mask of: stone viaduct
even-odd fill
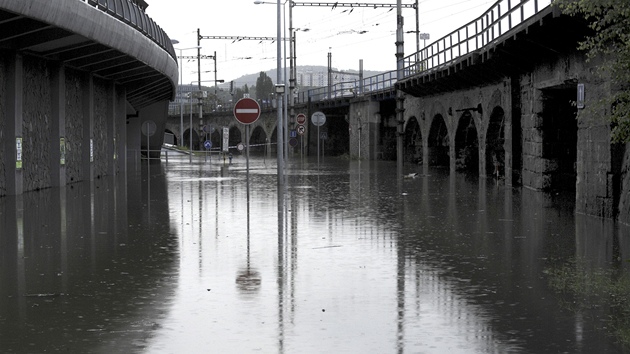
[[[441,166],[448,169],[503,180],[506,184],[550,192],[574,194],[578,213],[618,219],[630,225],[630,153],[627,144],[610,144],[610,125],[605,108],[596,108],[600,98],[612,93],[610,84],[595,73],[597,61],[587,62],[584,53],[577,51],[577,43],[589,32],[584,23],[561,14],[556,7],[539,5],[539,1],[530,0],[536,7],[535,15],[497,33],[492,25],[507,19],[505,8],[497,10],[504,2],[500,2],[481,17],[433,44],[423,52],[406,58],[404,78],[396,83],[396,88],[402,91],[403,109],[398,115],[394,90],[373,92],[351,97],[336,97],[319,100],[298,99],[294,111],[309,115],[320,110],[329,117],[323,130],[327,132],[329,154],[346,153],[355,158],[396,160],[398,136],[403,140],[404,158],[408,171],[415,164],[420,171],[429,166]],[[275,112],[266,112],[251,132],[253,142],[275,141]],[[230,143],[243,140],[244,133],[230,112],[206,116],[205,122],[230,126],[230,135],[238,136]],[[484,21],[486,29],[466,38],[461,32],[478,21]],[[315,154],[316,135],[310,124],[306,136],[310,154]],[[172,116],[167,127],[173,128],[179,120]],[[518,2],[513,12],[518,13],[523,2]],[[221,141],[216,131],[212,143]],[[463,50],[462,46],[474,46],[473,50]],[[431,62],[441,57],[446,59],[438,63]]]

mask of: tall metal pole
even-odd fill
[[[192,91],[189,99],[190,105],[190,117],[189,136],[189,163],[192,163],[192,155],[193,151],[192,138],[192,131],[193,127],[192,118],[193,114],[192,113],[193,109],[192,100]]]
[[[288,160],[288,122],[289,118],[288,113],[289,100],[290,88],[287,84],[287,61],[286,20],[286,0],[283,6],[283,30],[284,36],[283,40],[284,56],[284,68],[283,81],[285,88],[284,97],[284,127],[283,125],[284,133],[284,146],[283,144],[284,151],[285,167]]]
[[[419,19],[419,9],[418,0],[416,0],[415,3],[416,31],[416,48],[418,54],[420,51],[420,38]]]
[[[183,68],[182,61],[181,58],[179,63],[180,69],[180,84],[179,89],[180,111],[180,146],[184,146],[184,142],[183,141],[184,137],[183,118],[183,91],[182,93],[183,87]],[[182,51],[180,48],[180,57],[182,57]]]
[[[283,120],[282,103],[283,95],[279,93],[276,93],[277,107],[277,168],[278,190],[279,196],[282,191],[284,185],[283,160]],[[279,85],[282,81],[282,45],[281,41],[282,37],[281,24],[281,1],[277,0],[277,55],[277,84]]]
[[[404,124],[404,96],[402,90],[397,90],[396,97],[397,132],[397,168],[399,176],[402,176],[403,168],[403,146]],[[403,35],[404,20],[402,14],[401,0],[397,0],[397,16],[396,47],[397,69],[397,82],[401,82],[403,78],[404,62],[404,33]]]
[[[197,34],[197,49],[198,77],[198,92],[199,90],[198,97],[199,114],[200,128],[202,125],[203,120],[202,105],[201,86],[201,66],[200,62],[201,58],[200,50],[201,50],[200,40],[201,40],[200,30],[198,27]],[[192,130],[192,125],[191,128]]]
[[[217,70],[217,55],[215,50],[214,52],[213,58],[214,60],[214,74],[215,88],[214,92],[215,100],[215,109],[217,108],[218,104],[218,100],[217,93],[218,89]]]
[[[294,92],[296,88],[295,62],[294,59],[294,39],[292,19],[292,14],[293,0],[288,0],[289,4],[289,54],[290,70],[289,87],[288,102],[287,102],[289,109],[289,116],[293,120],[295,116],[294,105]],[[291,127],[295,128],[295,124]]]

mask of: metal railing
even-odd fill
[[[510,31],[538,13],[543,9],[551,5],[552,0],[499,0],[478,18],[459,28],[439,39],[420,51],[404,58],[403,77],[407,77],[447,66],[457,59],[473,53],[491,44]]]
[[[311,101],[321,101],[329,99],[348,98],[370,94],[375,94],[392,90],[396,82],[396,71],[391,71],[369,77],[360,80],[336,83],[330,86],[315,88],[297,94],[296,103],[308,103],[309,97]]]
[[[144,35],[152,40],[171,55],[176,60],[178,59],[170,39],[166,33],[141,9],[134,3],[128,0],[79,0],[104,12],[116,18],[141,32]]]
[[[456,60],[476,52],[498,40],[502,36],[551,5],[552,0],[499,0],[478,18],[459,28],[432,43],[420,51],[403,58],[403,78],[424,73],[450,65]],[[312,89],[299,93],[296,100],[297,103],[306,103],[309,99],[317,101],[385,92],[393,89],[396,82],[397,71],[390,71],[385,73],[355,81],[338,83],[331,86]]]

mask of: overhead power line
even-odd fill
[[[326,7],[330,7],[333,9],[338,7],[365,8],[370,8],[368,7],[377,8],[396,8],[398,4],[373,3],[358,3],[328,2],[298,2],[292,1],[289,3],[293,6],[307,6]],[[401,4],[401,8],[416,8],[416,4]]]

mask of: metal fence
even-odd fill
[[[177,61],[176,54],[170,39],[166,33],[141,9],[134,3],[128,0],[78,0],[92,6],[108,14],[133,27],[152,40],[165,50]]]
[[[552,0],[499,0],[478,18],[466,24],[432,43],[418,52],[403,58],[403,78],[420,74],[451,65],[455,60],[479,50],[495,42],[502,36],[551,5]],[[309,100],[316,101],[370,94],[377,94],[381,92],[392,91],[397,80],[397,71],[390,71],[385,73],[355,81],[338,83],[330,86],[313,89],[299,93],[296,100],[297,103],[305,103]]]
[[[403,76],[407,77],[447,66],[455,60],[479,50],[496,41],[502,36],[535,15],[543,9],[551,5],[552,0],[500,0],[478,18],[466,24],[434,42],[420,51],[404,58]]]

